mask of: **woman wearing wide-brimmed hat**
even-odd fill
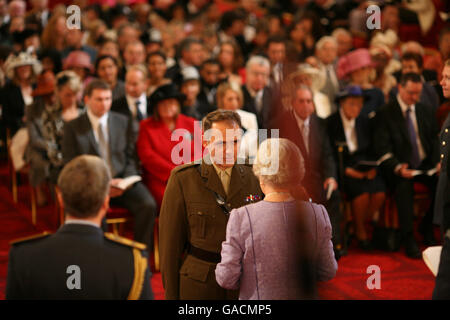
[[[326,79],[325,74],[318,69],[306,63],[298,65],[296,70],[288,75],[287,80],[283,88],[284,103],[287,109],[290,107],[291,100],[290,95],[291,91],[298,85],[305,85],[312,89],[316,115],[325,120],[332,112],[332,106],[328,97],[320,91],[325,84]]]
[[[197,124],[195,119],[181,114],[181,106],[185,96],[179,92],[173,84],[160,86],[150,97],[148,102],[152,111],[152,116],[142,121],[141,120],[137,144],[137,152],[144,171],[144,181],[160,207],[168,179],[171,171],[177,165],[190,162],[194,160],[195,156],[194,142],[200,145],[200,152],[201,148],[200,134],[201,130],[198,126],[198,136],[194,135],[194,129]],[[191,153],[188,154],[177,152],[173,153],[175,147]],[[175,142],[170,138],[175,134]],[[200,158],[201,154],[196,156]],[[197,137],[197,141],[193,140]]]
[[[90,56],[86,52],[80,50],[72,51],[63,62],[63,70],[72,70],[78,75],[82,82],[82,93],[87,85],[93,78],[91,75],[94,71],[94,67],[91,62]],[[78,99],[81,99],[81,95],[79,95]]]
[[[372,80],[374,80],[375,76],[374,64],[371,59],[371,56],[368,49],[362,48],[350,52],[340,58],[337,64],[337,75],[339,79],[344,81],[346,85],[355,85],[360,87],[364,94],[365,98],[363,107],[360,114],[372,118],[380,107],[384,105],[385,101],[383,92],[372,84]]]
[[[3,118],[7,128],[9,128],[11,132],[11,136],[24,125],[25,106],[29,105],[33,103],[33,98],[32,94],[33,90],[33,85],[35,82],[37,77],[41,71],[41,64],[35,57],[25,52],[22,52],[17,55],[10,55],[5,63],[6,76],[10,81],[4,86],[0,96],[0,103],[3,107]]]
[[[77,104],[76,96],[81,89],[81,82],[78,76],[72,71],[63,71],[56,75],[56,79],[51,71],[47,71],[39,77],[37,88],[33,91],[33,95],[37,97],[36,103],[27,108],[27,126],[30,138],[27,156],[30,166],[30,184],[36,187],[38,205],[44,205],[47,201],[42,187],[48,181],[56,185],[58,174],[62,167],[63,163],[61,146],[64,124],[78,117],[83,112],[81,106]]]

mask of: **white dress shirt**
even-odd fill
[[[410,106],[411,110],[410,115],[412,121],[416,132],[416,141],[418,148],[419,156],[421,162],[426,156],[426,154],[423,148],[420,138],[415,109],[415,105],[414,104]],[[401,108],[403,115],[403,116],[406,120],[406,114],[408,107],[406,103],[402,100],[399,94],[397,94],[397,100]]]
[[[136,98],[126,95],[126,99],[131,113],[134,119],[135,118],[137,117],[136,102],[136,100],[140,102],[139,106],[139,110],[142,115],[143,119],[147,118],[147,99],[145,93],[142,93],[140,97]]]
[[[350,120],[346,118],[341,108],[340,107],[339,111],[343,126],[344,132],[345,133],[347,146],[350,153],[354,153],[358,148],[358,144],[355,125],[355,119]]]
[[[309,131],[310,117],[304,120],[299,117],[295,111],[293,111],[296,121],[301,132],[306,150],[309,154]]]
[[[106,143],[110,142],[109,141],[108,126],[108,113],[106,113],[101,117],[99,118],[92,113],[88,107],[87,110],[87,114],[91,124],[96,142],[99,143],[98,132],[98,128],[101,123],[102,126],[103,134],[105,138]]]

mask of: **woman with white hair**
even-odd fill
[[[240,290],[239,299],[299,299],[316,297],[316,281],[325,281],[334,277],[337,269],[331,238],[331,226],[326,209],[321,205],[294,199],[293,194],[305,173],[303,159],[297,145],[286,139],[270,139],[262,141],[252,170],[259,179],[261,188],[265,195],[265,200],[232,210],[227,227],[226,240],[222,245],[222,258],[215,271],[216,279],[219,285],[227,289]]]
[[[82,85],[81,80],[75,72],[71,71],[64,71],[57,74],[53,84],[49,83],[45,86],[49,95],[51,91],[50,87],[53,87],[56,97],[53,104],[41,103],[27,109],[27,126],[30,137],[29,147],[27,157],[30,163],[30,183],[37,188],[37,195],[38,205],[44,205],[46,201],[45,195],[40,187],[48,181],[56,185],[58,175],[63,165],[62,149],[61,149],[64,124],[78,117],[84,111],[77,103],[77,96],[81,89]]]

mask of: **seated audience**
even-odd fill
[[[101,156],[106,162],[111,172],[110,195],[112,205],[124,207],[134,216],[134,240],[147,244],[148,248],[152,248],[154,219],[156,211],[155,200],[144,185],[139,181],[127,187],[119,187],[125,178],[139,175],[135,145],[135,138],[133,133],[132,124],[126,116],[110,111],[112,100],[112,91],[109,85],[102,80],[95,79],[87,87],[84,94],[84,101],[87,109],[86,113],[64,125],[64,130],[62,148],[64,164],[79,155],[86,154]]]
[[[370,166],[359,165],[359,161],[376,161],[372,145],[372,133],[368,118],[360,113],[363,108],[364,92],[359,86],[348,86],[337,95],[339,110],[327,119],[327,127],[331,145],[334,151],[335,161],[339,164],[340,178],[339,184],[346,197],[350,202],[354,220],[355,233],[360,249],[367,250],[371,248],[370,238],[365,226],[366,221],[372,221],[373,214],[380,209],[385,199],[385,185],[376,165]]]
[[[29,145],[27,155],[28,160],[30,164],[30,184],[36,188],[38,206],[46,203],[45,193],[43,191],[43,186],[47,181],[54,185],[56,185],[58,175],[63,165],[62,144],[64,124],[78,117],[84,111],[77,102],[77,96],[81,89],[81,82],[78,76],[72,71],[64,71],[58,74],[55,78],[50,70],[41,75],[38,81],[38,86],[33,93],[34,96],[42,96],[34,104],[29,106],[26,111],[27,117],[27,126],[29,134]]]
[[[176,90],[174,85],[171,84],[162,86],[155,91],[150,98],[149,102],[152,109],[152,116],[141,123],[137,144],[137,151],[144,170],[144,182],[150,191],[154,196],[159,207],[161,204],[168,178],[172,169],[181,164],[188,163],[194,160],[194,155],[196,151],[194,147],[195,141],[200,146],[201,142],[195,140],[199,133],[195,136],[195,129],[196,123],[194,118],[188,117],[180,113],[181,106],[184,96]],[[201,148],[197,152],[201,152]],[[177,150],[176,154],[173,153]]]

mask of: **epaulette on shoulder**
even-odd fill
[[[112,233],[104,233],[105,238],[116,243],[118,243],[127,246],[139,249],[140,250],[146,250],[147,248],[147,246],[145,244],[131,240],[127,238],[116,235]]]
[[[193,161],[189,163],[181,165],[180,165],[176,167],[172,170],[172,174],[185,170],[189,168],[197,166],[201,164],[201,159],[199,160]]]
[[[23,243],[41,239],[48,237],[51,233],[47,231],[44,231],[44,232],[21,238],[15,239],[11,241],[10,240],[10,245],[22,244]]]

